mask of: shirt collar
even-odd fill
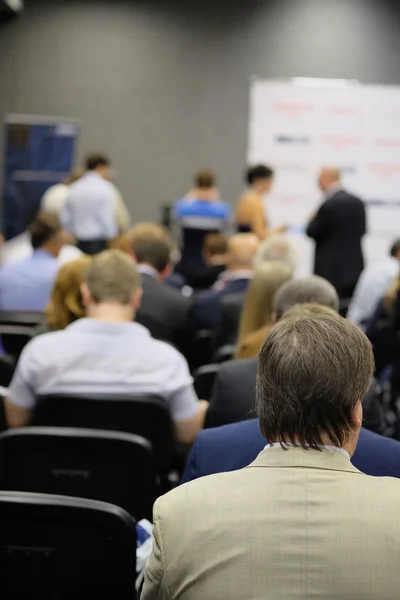
[[[138,323],[134,322],[123,322],[113,323],[101,320],[85,317],[87,318],[81,318],[66,327],[65,331],[71,331],[83,333],[103,334],[110,335],[118,335],[124,333],[129,333],[138,336],[142,336],[149,337],[150,335],[149,331],[144,327]]]
[[[41,248],[36,248],[38,249],[33,250],[32,257],[34,258],[49,259],[53,261],[57,261],[56,257],[47,251]]]
[[[224,271],[218,278],[224,281],[235,281],[241,279],[251,279],[253,276],[253,271],[251,270],[247,270],[243,269],[245,270],[229,271]]]
[[[347,457],[350,462],[351,458],[347,451],[342,448],[330,445],[323,445],[322,448],[326,450],[329,450],[341,453]],[[267,450],[272,448],[276,448],[281,447],[281,443],[277,442],[272,444],[267,444],[264,449]],[[299,447],[294,444],[288,443],[284,442],[286,443],[283,443],[283,447],[289,448],[290,447]]]
[[[159,274],[155,268],[150,265],[146,264],[139,264],[138,263],[137,268],[140,274],[144,274],[149,276],[156,280],[158,280]]]

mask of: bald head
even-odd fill
[[[254,260],[258,249],[259,239],[256,235],[248,233],[250,234],[238,234],[231,237],[228,242],[228,266],[229,270],[252,269],[254,265]]]
[[[332,166],[328,166],[322,168],[320,172],[319,179],[319,185],[322,191],[326,191],[330,186],[336,183],[340,182],[341,175],[340,174],[340,170],[336,167]]]

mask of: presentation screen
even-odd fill
[[[250,164],[261,163],[270,164],[276,171],[274,188],[265,200],[268,220],[272,226],[286,224],[300,254],[300,274],[309,274],[313,267],[313,243],[304,235],[304,226],[324,199],[317,183],[318,173],[322,166],[336,166],[341,169],[343,184],[347,190],[361,197],[366,204],[368,216],[368,233],[364,241],[364,251],[368,264],[386,256],[391,241],[400,236],[400,87],[363,85],[349,81],[296,79],[288,81],[253,80],[251,89],[248,159]]]

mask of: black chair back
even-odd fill
[[[8,387],[10,384],[15,370],[16,362],[12,356],[8,355],[0,355],[0,386],[4,387]]]
[[[35,329],[29,326],[9,325],[0,324],[0,335],[5,352],[17,360],[25,347],[35,334]]]
[[[153,503],[156,497],[155,484],[156,478],[151,445],[147,440],[135,435],[117,432],[62,428],[28,428],[13,430],[0,435],[0,490],[7,490],[53,494],[91,499],[115,504],[125,510],[137,520],[144,518],[151,520]]]
[[[194,380],[194,385],[197,396],[201,399],[209,401],[211,398],[216,377],[221,367],[221,364],[212,364],[210,365],[206,365],[197,369],[193,376]]]
[[[25,326],[36,327],[45,323],[46,319],[45,313],[41,312],[29,311],[0,311],[0,324],[5,325],[12,325]]]
[[[103,595],[111,592],[113,597],[124,599],[135,598],[136,552],[136,533],[135,522],[124,510],[109,504],[75,498],[15,492],[0,492],[0,584],[4,598],[20,598],[24,597],[54,599],[78,597],[80,592]]]
[[[58,395],[48,395],[39,397],[32,422],[32,426],[73,427],[117,431],[131,433],[141,436],[150,442],[153,448],[155,462],[157,471],[169,470],[173,448],[172,423],[170,412],[167,403],[162,399],[154,397],[135,397],[129,398],[88,396],[60,394]]]

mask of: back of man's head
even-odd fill
[[[291,268],[293,273],[296,269],[297,265],[297,252],[295,247],[288,237],[288,236],[277,234],[269,237],[260,244],[256,258],[256,265],[258,266],[265,262],[278,262],[286,264]]]
[[[110,168],[110,161],[107,156],[99,152],[94,152],[87,155],[85,159],[85,166],[88,171],[94,171],[99,169]]]
[[[172,243],[168,233],[163,227],[150,223],[142,223],[133,228],[129,234],[130,244],[131,249],[139,265],[140,264],[146,264],[152,267],[160,274],[164,272],[171,262]]]
[[[391,256],[400,260],[400,239],[397,239],[392,245],[390,250],[390,254]]]
[[[59,246],[59,250],[61,249],[63,241],[61,238],[62,230],[60,219],[56,213],[48,212],[39,212],[28,228],[33,249],[45,248],[46,246],[51,245]]]
[[[259,239],[256,235],[248,233],[243,233],[241,234],[237,234],[231,237],[228,241],[228,268],[231,270],[249,270],[254,268],[254,263],[259,243]]]
[[[270,443],[287,442],[320,450],[325,443],[342,447],[351,439],[354,452],[362,420],[360,414],[356,423],[354,412],[370,386],[374,363],[371,343],[359,329],[338,315],[303,315],[299,314],[283,319],[272,328],[265,341],[259,357],[256,397],[256,405],[262,433]]]
[[[339,297],[334,287],[326,280],[318,276],[311,276],[290,281],[283,285],[278,291],[274,300],[274,312],[278,321],[288,310],[297,305],[308,304],[315,304],[325,306],[338,312],[339,308]]]
[[[140,276],[133,258],[119,250],[106,250],[95,257],[86,274],[85,282],[90,295],[90,301],[95,304],[108,304],[108,303],[126,306],[131,304],[133,298],[140,288]]]
[[[194,184],[196,188],[203,190],[209,190],[215,187],[216,183],[216,178],[213,172],[207,169],[204,169],[196,173],[194,180]]]

